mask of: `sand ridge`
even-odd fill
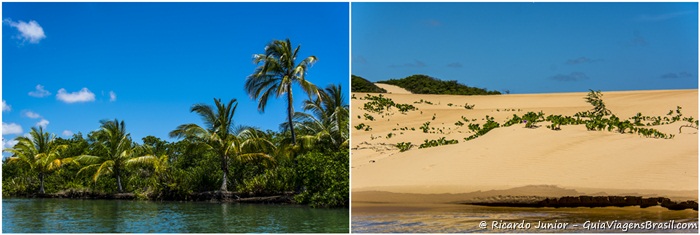
[[[412,94],[411,92],[405,89],[398,86],[386,84],[378,83],[373,83],[377,86],[384,89],[390,94]]]
[[[668,196],[697,199],[698,171],[698,143],[697,130],[685,127],[680,135],[677,131],[684,121],[653,127],[661,132],[677,135],[672,139],[647,138],[634,134],[622,134],[605,131],[587,131],[584,125],[564,126],[559,132],[545,128],[546,122],[536,129],[526,128],[521,124],[495,129],[485,135],[470,141],[463,140],[472,134],[467,125],[459,126],[454,123],[461,120],[483,124],[486,114],[502,124],[514,114],[521,116],[529,111],[553,114],[571,115],[592,108],[584,99],[585,91],[575,93],[528,94],[488,96],[423,95],[394,93],[382,95],[398,103],[412,104],[419,109],[402,114],[395,109],[381,114],[363,111],[365,93],[353,93],[351,124],[355,126],[362,123],[371,127],[370,131],[352,129],[352,181],[353,201],[361,199],[354,193],[376,191],[404,193],[470,193],[478,191],[502,190],[535,185],[550,185],[567,190],[575,190],[582,194],[624,194]],[[680,105],[685,116],[698,117],[698,90],[656,90],[644,91],[603,92],[603,99],[609,109],[623,120],[640,112],[644,115],[663,116]],[[441,137],[459,140],[457,144],[420,149],[416,147],[401,153],[394,145],[402,141],[418,145],[426,139],[437,139]],[[429,121],[430,133],[424,133],[419,127]],[[375,120],[371,121],[362,116],[370,114]],[[466,109],[463,105],[474,105],[473,109]]]

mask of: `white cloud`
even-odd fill
[[[6,101],[4,100],[2,100],[2,112],[9,111],[11,111],[11,106],[6,104]]]
[[[2,122],[2,135],[16,134],[20,134],[23,132],[21,126],[15,123],[6,123]]]
[[[16,22],[9,19],[5,19],[4,22],[8,23],[12,27],[16,28],[20,33],[19,37],[24,41],[28,41],[33,44],[40,43],[38,42],[46,37],[43,29],[35,20],[30,20],[28,23],[20,20]]]
[[[26,111],[24,114],[25,116],[30,118],[33,119],[39,118],[42,116],[37,113],[30,111]]]
[[[69,137],[73,135],[74,133],[72,131],[68,130],[64,130],[62,133],[63,136]]]
[[[46,128],[46,127],[49,123],[49,121],[45,119],[41,119],[40,121],[36,123],[36,126],[44,128]]]
[[[116,101],[117,97],[115,92],[111,91],[109,92],[110,98],[110,102],[112,102]]]
[[[66,103],[87,102],[96,100],[95,99],[95,94],[91,92],[86,88],[84,88],[77,92],[73,92],[69,93],[63,88],[61,88],[56,95],[57,99]]]
[[[35,91],[31,91],[27,94],[34,97],[38,97],[39,98],[47,96],[51,94],[48,90],[47,92],[42,85],[38,84]]]
[[[4,137],[2,140],[2,143],[3,149],[7,149],[12,148],[18,143],[18,141],[13,139],[14,140],[5,141]]]

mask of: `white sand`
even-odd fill
[[[411,92],[407,90],[397,86],[387,84],[375,83],[378,87],[385,89],[389,94],[411,94]]]
[[[605,131],[587,131],[584,125],[563,126],[561,131],[546,129],[547,121],[535,129],[524,128],[524,124],[498,128],[477,139],[466,142],[464,138],[472,134],[466,125],[459,127],[454,124],[464,116],[481,124],[486,114],[502,124],[514,114],[521,116],[530,111],[573,116],[576,112],[588,110],[592,107],[583,98],[587,93],[573,93],[479,96],[429,95],[403,94],[395,92],[383,95],[399,103],[412,104],[420,110],[401,114],[394,107],[389,114],[368,113],[378,120],[372,121],[357,118],[367,112],[361,109],[366,100],[352,99],[352,126],[362,123],[372,126],[371,132],[352,128],[352,180],[353,202],[357,192],[379,191],[405,193],[467,193],[476,191],[497,190],[534,185],[549,185],[565,189],[572,189],[585,194],[631,194],[669,196],[697,199],[698,181],[698,136],[695,129],[684,128],[682,134],[678,134],[679,127],[687,122],[680,121],[673,124],[653,127],[664,133],[676,135],[674,139],[645,138],[636,134],[623,134]],[[667,91],[640,91],[604,92],[603,100],[612,112],[623,119],[634,116],[638,112],[650,116],[664,116],[681,105],[683,115],[698,118],[698,90],[671,90]],[[459,140],[458,144],[421,149],[416,146],[405,152],[400,152],[394,145],[399,142],[410,142],[418,146],[426,139],[437,139],[441,137]],[[423,133],[419,127],[429,120],[431,128],[442,129],[443,133]],[[428,100],[434,105],[413,103],[421,99]],[[465,103],[476,106],[471,110],[464,109]],[[365,93],[352,93],[357,97],[364,97]],[[400,127],[409,127],[401,132]],[[388,133],[394,134],[387,140]]]

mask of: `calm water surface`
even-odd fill
[[[360,203],[352,202],[352,233],[419,233],[428,232],[433,233],[506,232],[510,233],[519,232],[547,233],[552,232],[575,232],[594,233],[598,232],[613,233],[624,233],[622,227],[618,227],[630,222],[643,223],[650,221],[654,223],[674,221],[674,223],[691,223],[692,229],[678,229],[674,230],[658,229],[645,230],[641,229],[626,229],[630,232],[666,232],[697,233],[698,212],[693,210],[672,211],[659,207],[641,209],[639,207],[579,208],[524,208],[490,207],[449,204],[382,204]],[[560,229],[537,229],[538,222],[558,224]],[[530,225],[529,229],[522,227],[511,229],[503,228],[507,223]],[[601,223],[608,223],[614,227],[611,229],[601,229]],[[494,220],[501,228],[493,227]],[[483,221],[486,226],[482,229],[480,225]]]
[[[320,232],[327,233],[347,233],[349,229],[349,209],[317,209],[294,205],[271,205],[192,202],[165,202],[106,200],[44,199],[32,199],[2,198],[2,233],[179,233],[295,233],[299,232],[310,233]]]

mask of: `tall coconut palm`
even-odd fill
[[[293,105],[292,85],[296,82],[308,95],[315,96],[319,95],[318,88],[312,83],[306,79],[307,70],[318,60],[315,56],[309,56],[297,64],[296,61],[300,47],[299,45],[293,50],[290,40],[276,40],[269,43],[265,48],[265,53],[254,55],[254,63],[259,65],[251,75],[247,79],[245,85],[245,89],[250,96],[258,101],[258,107],[259,111],[264,112],[267,103],[271,96],[278,98],[286,93],[287,105],[288,126],[291,133],[292,145],[296,144],[296,135],[293,126],[293,116],[294,112]]]
[[[30,171],[37,173],[40,181],[39,194],[45,194],[44,183],[44,177],[53,171],[72,161],[72,158],[61,158],[61,153],[69,146],[57,144],[55,135],[44,132],[43,127],[33,127],[30,132],[30,136],[28,137],[23,136],[15,138],[18,142],[13,148],[4,150],[12,154],[12,156],[8,159],[8,163],[20,162],[25,163],[30,167]]]
[[[88,171],[94,171],[92,178],[96,183],[100,176],[110,174],[116,179],[119,192],[124,192],[123,188],[121,178],[125,165],[128,160],[136,157],[135,145],[132,141],[129,133],[127,133],[124,121],[120,121],[116,119],[112,121],[108,120],[100,120],[101,126],[100,130],[95,133],[97,152],[100,152],[99,156],[87,155],[81,155],[75,160],[83,166],[78,172],[78,174]]]
[[[196,104],[191,108],[191,112],[195,112],[202,117],[205,127],[202,127],[196,124],[184,124],[179,126],[174,130],[170,132],[170,136],[174,138],[180,138],[187,137],[201,144],[214,151],[219,155],[220,159],[221,168],[223,172],[222,179],[221,191],[228,191],[227,182],[227,178],[229,174],[229,163],[230,159],[234,158],[238,160],[259,157],[272,158],[263,152],[255,152],[264,148],[261,145],[268,145],[258,141],[250,142],[246,142],[248,131],[235,131],[233,123],[233,116],[238,103],[234,98],[226,104],[222,103],[220,99],[214,99],[216,110],[212,106],[203,104]],[[260,144],[256,148],[253,143]],[[270,147],[274,148],[270,141]]]

